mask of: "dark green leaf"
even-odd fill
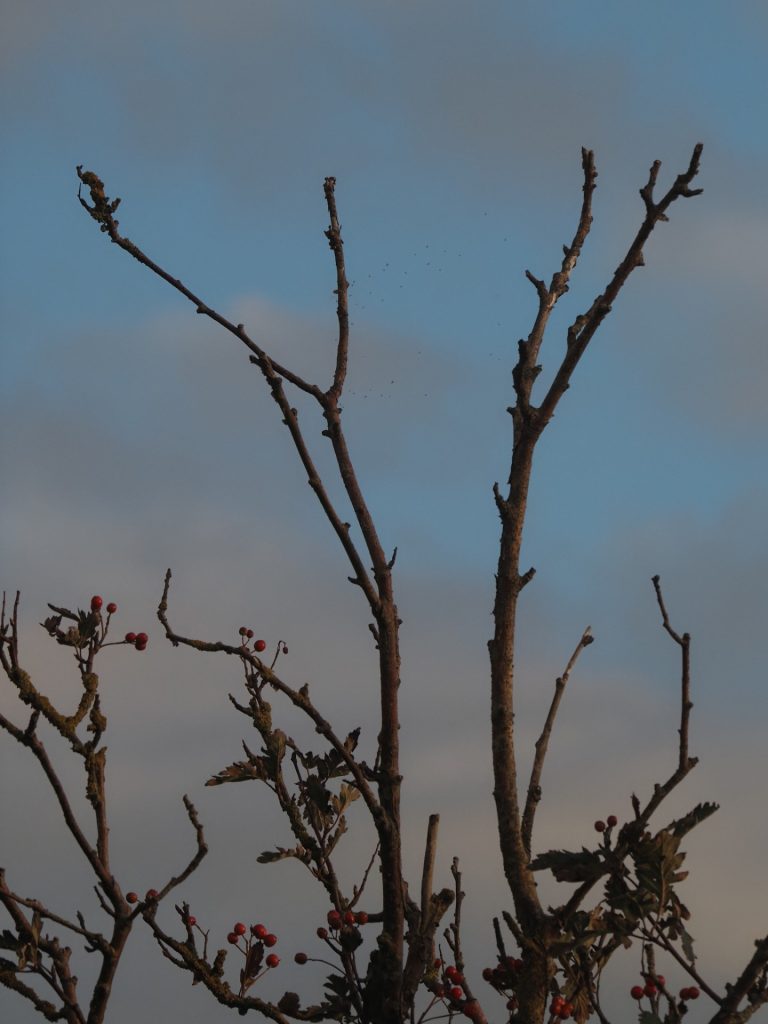
[[[257,858],[258,863],[273,863],[284,859],[293,858],[300,860],[304,863],[309,863],[311,858],[309,852],[303,846],[298,846],[290,849],[279,847],[275,850],[262,852]]]
[[[689,831],[712,815],[719,809],[719,804],[706,802],[699,804],[695,807],[683,817],[674,821],[668,826],[668,830],[679,839],[683,837]]]
[[[581,882],[595,880],[605,873],[606,869],[599,855],[583,848],[581,852],[573,852],[558,850],[549,851],[539,855],[530,863],[531,870],[538,870],[547,869],[551,870],[556,880],[562,882]]]
[[[212,777],[205,782],[205,786],[215,786],[230,782],[237,782],[256,779],[264,781],[270,779],[265,758],[256,758],[254,762],[235,762]]]
[[[60,615],[60,616],[68,618],[74,621],[78,621],[78,616],[68,609],[55,606],[49,603],[48,606],[50,609]]]
[[[300,999],[297,993],[291,992],[285,992],[276,1005],[282,1012],[290,1016],[297,1014],[300,1009]]]

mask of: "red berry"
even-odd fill
[[[254,631],[249,628],[245,630],[245,636],[249,639],[253,638],[254,634]]]
[[[139,898],[137,893],[133,891],[127,893],[126,897],[126,901],[130,904],[135,904]]]
[[[644,994],[644,987],[636,985],[631,988],[630,993],[633,998],[639,1001],[643,998]]]
[[[262,924],[256,924],[251,927],[251,934],[256,938],[260,940],[264,939],[268,933],[268,929]]]
[[[605,831],[606,827],[606,823],[601,820],[597,820],[599,821],[595,821],[594,826],[595,830],[601,833]]]
[[[328,933],[327,929],[323,927],[319,927],[317,930],[317,935],[320,939],[324,940],[328,940]]]
[[[436,958],[433,963],[433,965],[435,969],[439,969],[442,965],[442,961],[440,958]]]
[[[550,1006],[550,1012],[553,1014],[559,1014],[560,1011],[565,1004],[565,1002],[562,996],[558,994],[559,995],[554,996],[552,1002]]]
[[[280,959],[278,955],[274,954],[269,954],[266,958],[265,963],[270,968],[275,968],[280,964]]]
[[[196,924],[196,917],[191,915],[190,915],[187,922],[190,927],[194,927]]]
[[[493,980],[494,975],[494,971],[491,967],[486,967],[482,972],[482,976],[485,981],[490,982]]]
[[[358,911],[355,916],[356,923],[359,925],[363,925],[367,924],[369,920],[369,916],[367,912],[363,911]]]
[[[616,826],[618,822],[617,816],[613,815],[609,815],[607,818],[607,825],[612,828]]]
[[[107,606],[107,612],[111,615],[117,613],[117,604],[111,601]]]
[[[451,966],[447,967],[445,973],[449,980],[453,981],[457,980],[459,976],[459,972],[454,965],[449,965]]]
[[[147,891],[145,898],[148,901],[152,900],[156,900],[158,896],[158,893],[156,889],[152,888]]]
[[[240,636],[245,636],[247,632],[247,631],[246,627],[242,626],[241,626],[238,631],[238,632]]]
[[[264,945],[268,947],[273,947],[278,941],[278,937],[274,934],[270,933],[265,935],[263,939]]]
[[[234,932],[230,932],[227,936],[227,941],[231,944],[236,945],[239,940],[239,936]]]
[[[700,996],[700,991],[697,986],[692,986],[681,990],[680,994],[681,998],[685,1000],[690,999],[696,999]]]
[[[327,915],[327,920],[330,927],[335,930],[341,926],[342,920],[341,914],[336,910],[330,910]]]
[[[665,976],[661,975],[656,975],[654,978],[655,983],[659,986],[666,986],[666,980]]]
[[[254,644],[254,650],[258,652],[262,652],[266,649],[267,643],[263,640],[257,640]]]
[[[241,936],[245,935],[247,930],[246,926],[243,922],[238,922],[233,926],[233,931],[236,935]]]
[[[460,1001],[464,996],[463,989],[457,986],[455,986],[450,989],[449,994],[451,998],[455,1001]]]
[[[137,639],[135,646],[137,651],[145,651],[147,647],[147,641],[142,642],[141,640]]]
[[[148,636],[145,632],[141,632],[137,634],[136,639],[137,644],[142,643],[140,644],[146,645],[148,642]]]
[[[658,991],[656,985],[652,982],[647,982],[644,987],[643,991],[646,996],[651,997],[656,995]]]
[[[135,644],[137,638],[136,634],[132,632],[128,632],[125,636],[125,642],[131,644]]]
[[[356,922],[356,916],[354,912],[348,910],[344,913],[343,918],[344,923],[348,925],[354,925]]]
[[[558,1014],[561,1020],[566,1020],[572,1016],[573,1010],[573,1006],[570,1002],[566,1002],[562,1004]]]
[[[303,952],[300,952],[295,955],[294,959],[297,964],[302,965],[306,964],[308,960],[307,954]]]
[[[282,652],[283,654],[287,654],[288,652],[288,648],[287,644],[283,643]]]
[[[98,595],[94,595],[91,599],[90,606],[92,612],[98,612],[101,608],[103,604],[103,598]]]

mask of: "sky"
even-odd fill
[[[181,893],[220,944],[236,919],[265,920],[278,934],[283,973],[262,982],[265,997],[310,985],[293,967],[293,952],[312,947],[327,906],[295,864],[256,865],[257,853],[289,837],[265,789],[203,786],[253,739],[226,697],[243,691],[236,664],[169,647],[155,615],[166,567],[172,566],[171,623],[189,636],[234,641],[241,624],[290,647],[282,666],[287,682],[309,682],[324,714],[342,730],[362,726],[364,751],[376,743],[376,665],[364,606],[260,376],[234,340],[105,239],[77,202],[76,164],[95,171],[121,199],[120,230],[286,365],[325,386],[331,381],[336,324],[323,180],[334,174],[345,243],[353,328],[344,418],[352,454],[386,549],[399,548],[394,578],[402,625],[402,740],[406,866],[416,886],[428,814],[442,815],[436,884],[448,885],[453,855],[463,864],[468,971],[476,979],[495,954],[490,919],[511,904],[501,876],[491,795],[488,650],[499,530],[491,486],[509,474],[513,360],[536,312],[525,270],[549,280],[575,227],[581,198],[580,146],[595,149],[598,177],[592,233],[543,347],[539,397],[563,355],[567,326],[607,283],[644,214],[639,190],[656,158],[665,190],[702,141],[701,197],[677,203],[587,353],[537,450],[523,557],[538,573],[522,597],[516,729],[522,758],[529,758],[557,677],[587,624],[597,636],[571,678],[546,763],[536,849],[590,845],[596,817],[630,815],[630,793],[644,796],[675,767],[679,694],[678,650],[661,629],[650,578],[659,572],[673,626],[694,636],[691,751],[702,760],[655,820],[658,827],[703,799],[723,805],[689,840],[685,892],[703,974],[717,987],[738,973],[768,929],[764,641],[768,610],[765,291],[768,12],[762,2],[622,5],[595,0],[526,2],[229,0],[0,2],[2,372],[0,376],[1,588],[21,592],[22,660],[41,690],[70,705],[78,693],[74,667],[39,627],[48,603],[83,607],[95,592],[120,605],[115,628],[150,633],[147,652],[112,647],[101,655],[114,866],[124,889],[158,887],[187,861],[193,846],[180,798],[187,791],[198,806],[213,851]],[[90,882],[31,757],[0,736],[0,859],[15,890],[99,920]],[[211,1024],[227,1013],[166,963],[139,927],[115,985],[109,1024],[145,1019]],[[639,950],[633,947],[604,984],[609,1018],[629,1019],[627,988],[637,980]],[[332,495],[344,506],[318,416],[298,395],[296,403]],[[352,814],[341,863],[359,877],[372,850],[363,814]],[[1,990],[0,1017],[21,1024],[37,1018]],[[7,685],[0,689],[0,711],[24,723],[23,711]],[[304,724],[283,707],[285,731],[317,744]],[[77,767],[50,741],[66,781],[78,787]],[[84,951],[74,949],[83,986],[93,969]],[[696,1024],[712,1016],[702,999],[687,1019]],[[687,983],[676,967],[663,964],[674,985]]]

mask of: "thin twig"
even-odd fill
[[[557,712],[571,672],[582,650],[595,641],[590,627],[586,627],[562,675],[556,679],[554,694],[542,732],[535,745],[536,752],[529,782],[522,824],[523,843],[530,857],[533,825],[536,812],[542,794],[540,782],[549,741]]]

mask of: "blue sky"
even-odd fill
[[[179,795],[194,790],[215,850],[189,894],[222,935],[247,904],[283,923],[286,960],[324,908],[284,865],[253,874],[253,859],[280,827],[263,794],[200,789],[205,777],[237,754],[242,733],[225,697],[240,684],[232,667],[164,649],[153,617],[167,564],[175,569],[175,620],[191,634],[226,638],[245,622],[290,643],[293,679],[311,679],[331,717],[375,732],[372,654],[364,612],[259,376],[233,342],[105,240],[76,203],[76,163],[97,171],[121,204],[121,230],[288,365],[322,382],[329,380],[334,341],[333,266],[324,236],[323,177],[335,174],[352,290],[353,341],[345,414],[350,442],[385,544],[399,547],[397,584],[403,621],[403,735],[409,858],[415,877],[426,815],[441,811],[443,873],[456,853],[465,865],[468,931],[480,970],[493,952],[488,919],[505,901],[493,848],[486,655],[498,529],[490,486],[509,472],[511,365],[536,308],[524,269],[548,280],[575,226],[581,195],[580,146],[594,148],[599,172],[592,234],[542,352],[542,387],[563,353],[565,328],[607,282],[643,214],[638,190],[658,157],[663,189],[703,141],[702,197],[676,205],[589,351],[538,450],[524,557],[538,569],[522,610],[519,731],[530,750],[556,676],[588,622],[599,640],[582,658],[554,740],[540,822],[539,847],[588,843],[594,817],[627,813],[629,793],[659,781],[674,759],[677,655],[660,629],[649,577],[660,572],[674,623],[694,634],[695,698],[692,747],[703,759],[670,810],[716,798],[724,807],[689,843],[694,931],[717,984],[739,968],[768,919],[768,905],[757,899],[768,841],[764,814],[766,690],[762,653],[768,604],[765,293],[768,15],[763,4],[560,2],[295,2],[172,0],[161,3],[3,1],[2,102],[0,454],[3,484],[2,587],[22,590],[27,663],[42,687],[71,697],[75,685],[36,627],[47,602],[78,604],[97,591],[121,604],[121,624],[153,633],[146,655],[118,648],[101,668],[111,714],[115,853],[139,889],[177,868],[187,851]],[[0,859],[29,894],[49,886],[53,859],[73,892],[90,892],[39,780],[20,751],[1,743],[3,813],[22,815],[20,829],[1,838]],[[218,1011],[139,939],[111,1008],[114,1024],[147,1015],[207,1024]],[[629,957],[611,991],[617,1020],[635,963]],[[331,467],[310,409],[302,413],[322,466]],[[350,863],[364,859],[365,840],[348,837]],[[33,1019],[13,1003],[13,1021]],[[0,708],[17,713],[5,689]]]

